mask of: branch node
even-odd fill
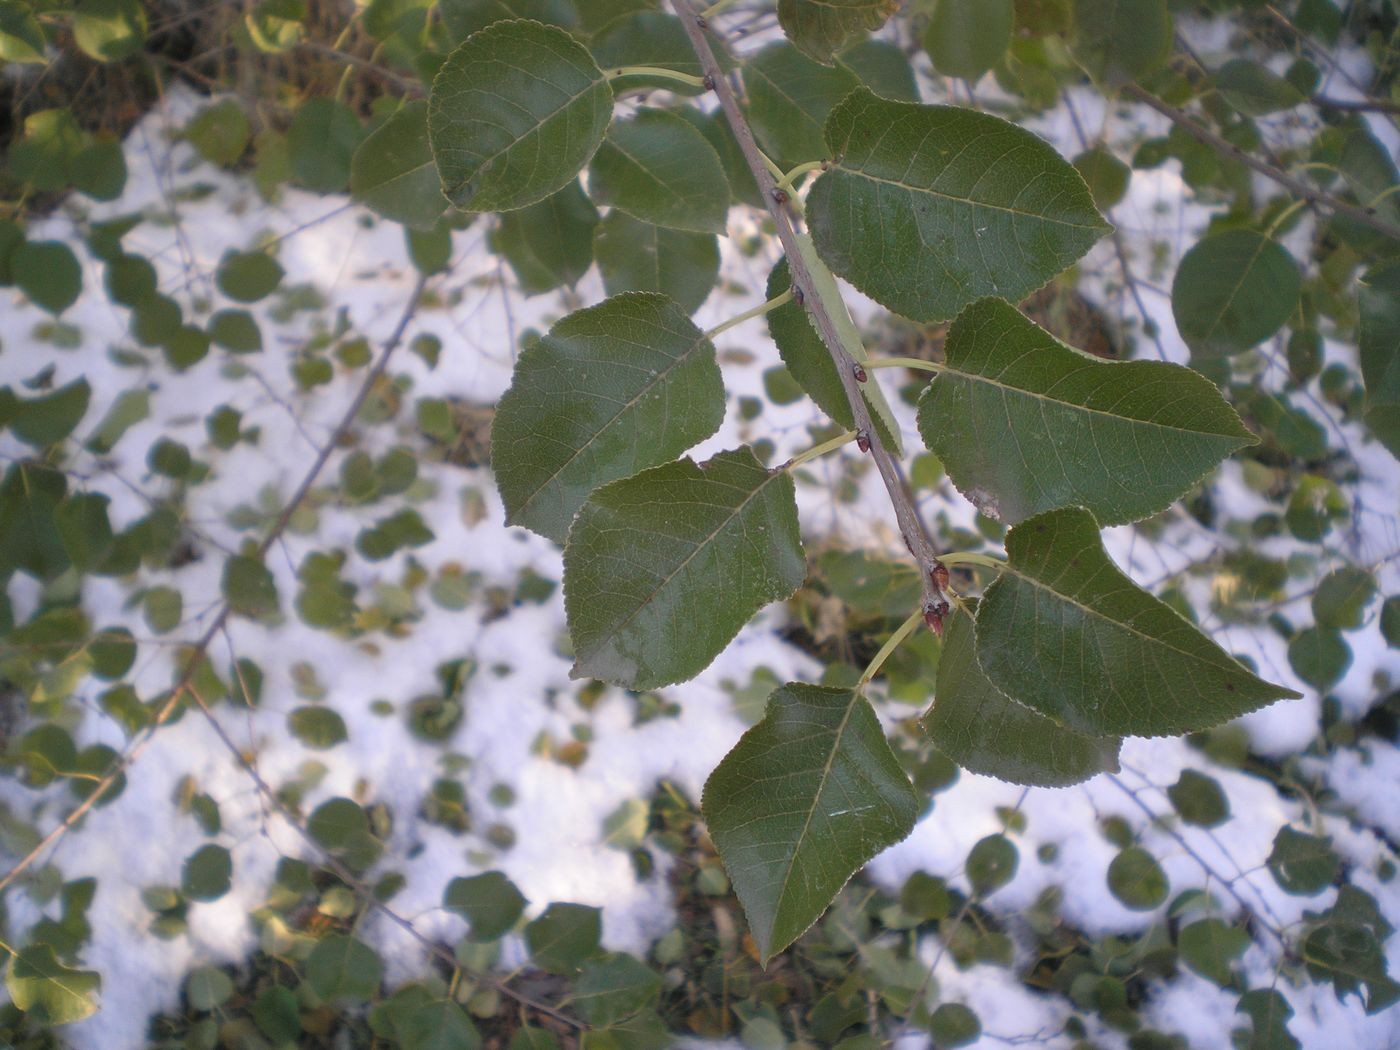
[[[864,384],[868,381],[868,376],[863,366],[857,362],[853,362],[852,367],[853,374],[857,382]]]
[[[707,91],[715,91],[715,80],[712,75],[706,74],[702,80],[702,84]]]
[[[783,189],[775,187],[771,192],[772,199],[780,205],[786,204],[789,199],[788,193]]]
[[[858,447],[862,453],[869,453],[871,446],[869,435],[866,431],[862,430],[857,433],[856,439]]]

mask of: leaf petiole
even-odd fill
[[[946,566],[969,565],[991,569],[999,572],[1007,569],[1007,564],[1004,560],[991,556],[967,552],[955,552],[941,555],[940,559]]]
[[[857,437],[857,431],[848,431],[836,437],[816,445],[798,454],[780,468],[790,471],[810,461],[837,449],[849,443]]]
[[[705,87],[705,82],[703,77],[683,73],[662,67],[642,65],[619,67],[606,71],[607,78],[611,80],[626,76],[646,76],[670,80],[693,87],[701,88]]]
[[[720,334],[750,319],[767,313],[785,304],[794,297],[791,288],[769,300],[724,322],[705,333],[705,338],[711,340]]]
[[[702,11],[699,16],[702,19],[707,20],[717,15],[732,5],[737,0],[717,0]]]
[[[946,366],[940,363],[912,357],[890,357],[886,358],[876,358],[869,361],[866,367],[874,369],[883,368],[906,368],[937,373],[945,370]]]
[[[808,162],[798,165],[779,179],[776,189],[791,193],[795,181],[810,172],[817,170],[826,170],[827,162],[822,160]]]
[[[862,691],[879,672],[884,663],[900,644],[924,622],[922,608],[914,612],[890,637],[875,655],[861,676],[856,687],[857,692]]]

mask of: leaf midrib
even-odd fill
[[[770,947],[774,930],[777,926],[779,913],[783,905],[792,875],[795,870],[797,857],[807,836],[819,802],[823,794],[841,744],[843,736],[855,706],[863,697],[858,691],[852,690],[840,722],[833,735],[832,745],[823,767],[817,788],[812,794],[812,801],[802,828],[793,843],[776,899],[773,920],[768,932]]]
[[[1244,436],[1216,431],[1192,429],[1138,417],[1119,415],[1109,411],[1069,401],[999,381],[983,374],[965,371],[950,364],[945,364],[942,374],[961,377],[975,383],[980,383],[1019,395],[1061,406],[1090,415],[1102,416],[1109,419],[1181,433],[1225,440],[1244,440]],[[1106,367],[1113,367],[1117,363],[1103,362]]]
[[[644,386],[635,396],[620,407],[615,414],[597,429],[589,439],[572,452],[565,462],[535,488],[521,505],[519,514],[523,514],[546,487],[555,481],[586,449],[590,447],[626,413],[632,409],[643,396],[668,377],[672,371],[690,359],[690,355],[706,340],[702,333],[699,338],[695,340],[679,355]]]
[[[895,187],[910,193],[920,193],[972,208],[982,208],[1007,214],[1025,220],[1035,220],[1072,229],[1103,232],[1108,228],[1106,224],[1100,223],[1088,224],[1071,222],[1057,217],[1021,210],[1007,206],[948,193],[928,187],[921,187],[895,179],[875,175],[863,168],[852,167],[842,162],[832,164],[831,170],[839,171],[874,182]]]
[[[656,598],[701,552],[712,544],[716,536],[739,516],[747,506],[774,480],[785,475],[784,469],[768,471],[762,483],[758,486],[717,525],[714,530],[695,545],[694,549],[667,575],[643,599],[632,612],[609,631],[608,638],[616,637],[645,609],[654,602]],[[705,479],[702,471],[701,479],[713,481],[715,479]],[[592,651],[596,653],[596,646]]]

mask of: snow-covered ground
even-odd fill
[[[810,658],[776,637],[781,608],[768,609],[696,681],[665,690],[680,714],[634,726],[632,701],[614,689],[590,712],[578,705],[558,643],[565,631],[562,598],[517,605],[488,623],[480,602],[449,612],[418,592],[406,631],[347,640],[304,626],[290,610],[298,566],[308,551],[352,547],[357,532],[382,511],[323,502],[310,531],[289,533],[268,558],[289,615],[274,628],[236,619],[211,648],[219,667],[236,655],[259,663],[266,679],[260,708],[215,711],[270,784],[306,780],[310,804],[340,794],[386,804],[394,818],[386,862],[408,878],[393,905],[427,935],[450,937],[464,926],[440,906],[449,879],[500,867],[539,910],[555,899],[603,906],[606,945],[641,953],[673,922],[665,880],[638,881],[627,854],[604,843],[604,818],[668,778],[697,799],[705,777],[744,729],[723,681],[746,682],[759,665],[785,680],[820,673]],[[198,637],[219,598],[223,556],[247,537],[228,518],[267,486],[286,498],[313,459],[363,374],[347,368],[310,394],[298,393],[288,366],[313,327],[340,312],[377,346],[391,331],[416,280],[399,229],[339,200],[288,190],[276,206],[258,199],[248,181],[205,165],[173,135],[201,100],[177,93],[129,137],[127,195],[87,217],[146,213],[126,244],[159,263],[162,287],[188,307],[201,296],[221,305],[211,277],[222,253],[274,233],[288,280],[313,285],[327,305],[278,323],[261,304],[264,352],[234,359],[215,351],[187,372],[119,365],[108,352],[124,342],[129,317],[102,294],[102,265],[83,251],[76,214],[61,213],[31,228],[30,237],[64,239],[85,259],[85,295],[63,318],[82,332],[79,347],[60,351],[29,336],[44,315],[12,298],[6,301],[0,383],[16,384],[52,363],[55,385],[83,376],[93,387],[92,422],[126,389],[150,385],[151,417],[127,433],[106,467],[81,459],[119,528],[148,511],[140,494],[168,484],[146,474],[145,451],[160,435],[184,442],[213,468],[187,499],[205,556],[157,580],[183,592],[186,621],[173,635],[153,640],[123,581],[89,579],[84,602],[95,624],[124,624],[144,640],[132,680],[143,697],[169,685],[177,656],[168,639]],[[278,858],[304,852],[299,836],[267,808],[203,719],[190,715],[162,730],[128,775],[125,792],[65,836],[49,859],[68,877],[100,876],[85,964],[103,973],[103,1011],[63,1033],[77,1047],[117,1050],[142,1045],[149,1014],[175,1007],[189,968],[244,959],[257,940],[247,914],[262,904]],[[969,847],[1001,826],[996,808],[1018,806],[1025,819],[1019,874],[990,904],[1011,916],[1053,885],[1063,892],[1062,916],[1091,934],[1142,929],[1155,916],[1126,910],[1106,891],[1104,871],[1115,850],[1096,830],[1102,815],[1124,817],[1167,870],[1174,891],[1204,885],[1230,914],[1239,904],[1203,865],[1279,927],[1332,901],[1284,895],[1262,865],[1278,827],[1309,815],[1262,780],[1215,767],[1181,740],[1129,741],[1122,774],[1067,791],[1029,791],[967,774],[941,795],[910,838],[872,863],[870,876],[893,891],[916,869],[959,880]],[[411,398],[434,396],[492,402],[508,385],[518,335],[565,312],[558,296],[523,299],[483,243],[484,221],[456,234],[452,272],[433,282],[434,302],[415,316],[408,337],[432,332],[444,345],[436,368],[404,348],[389,368]],[[523,530],[507,529],[488,472],[422,460],[420,512],[437,539],[379,564],[350,557],[345,576],[366,591],[400,581],[409,556],[433,574],[452,564],[510,590],[523,569],[559,580],[559,550]],[[186,776],[218,802],[236,870],[230,894],[190,908],[188,934],[168,941],[151,936],[143,887],[179,884],[181,864],[203,838],[175,797]],[[982,1016],[986,1045],[1042,1032],[1045,1045],[1063,1045],[1063,1001],[1036,996],[996,966],[961,972],[943,955],[935,972],[945,997],[964,1000]],[[1256,660],[1263,673],[1306,694],[1242,720],[1258,753],[1293,755],[1318,735],[1319,697],[1295,678],[1277,634],[1207,622],[1223,645]],[[1112,214],[1146,273],[1154,239],[1179,252],[1207,222],[1171,165],[1134,175],[1130,196]],[[1400,1010],[1366,1018],[1355,996],[1340,1004],[1328,986],[1284,990],[1296,1010],[1291,1028],[1305,1046],[1383,1047],[1400,1043]],[[1344,750],[1318,771],[1368,826],[1400,835],[1396,748],[1371,742],[1366,753]],[[1187,973],[1153,996],[1146,1019],[1202,1048],[1229,1047],[1236,996]],[[1365,564],[1400,549],[1396,519],[1400,466],[1354,428],[1344,428],[1362,469],[1362,515],[1350,555]],[[886,502],[873,482],[858,503],[835,503],[821,486],[798,487],[807,531],[896,547]],[[434,668],[457,657],[477,662],[465,691],[466,719],[445,747],[410,735],[402,708],[437,687]],[[1158,579],[1210,551],[1216,539],[1182,524],[1154,543],[1127,527],[1108,532],[1109,551],[1142,582]],[[1170,812],[1163,789],[1187,766],[1207,769],[1228,791],[1234,819],[1217,830],[1152,826],[1146,811]],[[348,742],[313,753],[287,731],[296,664],[308,664],[348,728]],[[1374,701],[1378,674],[1400,680],[1400,654],[1386,649],[1374,619],[1348,638],[1356,658],[1336,694],[1353,717]],[[806,447],[813,408],[769,406],[754,424],[734,412],[697,456],[769,435],[784,454]],[[1400,887],[1371,875],[1389,851],[1374,832],[1331,818],[1324,830],[1392,920],[1400,925]],[[724,278],[745,293],[715,291],[696,319],[707,328],[756,303],[773,258],[746,256],[725,242]],[[465,836],[423,821],[419,809],[450,755],[467,758],[463,779],[477,827]],[[724,362],[730,397],[762,396],[762,370],[778,360],[759,320],[722,335],[719,349],[752,351],[753,363]],[[420,972],[422,950],[394,925],[370,917],[362,932],[389,960],[391,983]],[[228,402],[262,437],[223,453],[210,446],[203,419]],[[0,798],[47,829],[69,805],[66,786],[42,797],[5,782]],[[356,428],[359,446],[377,454],[397,443],[419,444],[410,403],[394,423]],[[581,724],[591,730],[587,761],[576,770],[538,753],[541,734],[565,743]],[[95,705],[95,682],[76,739],[123,748],[124,732]],[[1089,288],[1110,299],[1118,263],[1105,243],[1084,264]],[[1170,358],[1186,360],[1164,295],[1144,295]],[[1229,465],[1220,478],[1221,503],[1243,509],[1260,501]],[[1277,959],[1259,944],[1243,960],[1253,987],[1271,985]],[[37,591],[20,577],[9,588],[18,619],[32,610]],[[498,850],[480,832],[495,819],[516,829],[515,845]],[[1040,127],[1069,156],[1080,149],[1062,118]],[[941,510],[970,525],[972,510],[946,485]],[[1087,127],[1098,128],[1104,116],[1089,97],[1075,98]],[[39,914],[14,893],[12,919],[21,926]],[[493,803],[490,789],[505,783],[515,792],[510,808]],[[908,408],[895,398],[911,448],[919,443]],[[603,295],[594,274],[578,290],[585,303]],[[468,490],[485,501],[481,517],[463,511]],[[1054,861],[1036,861],[1037,845],[1058,845]],[[382,698],[396,708],[388,718],[370,707]],[[1400,938],[1388,953],[1400,971]]]

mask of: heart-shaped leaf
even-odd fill
[[[434,81],[428,109],[429,135],[444,194],[456,207],[469,211],[507,211],[533,204],[566,187],[586,165],[602,141],[612,116],[613,96],[607,80],[587,50],[562,29],[527,20],[498,21],[471,35],[447,58]]]
[[[918,816],[921,801],[889,747],[873,708],[860,692],[795,683],[779,687],[770,697],[764,719],[748,730],[706,781],[701,812],[743,906],[764,965],[811,926],[853,874],[881,850],[908,836]]]
[[[765,469],[748,447],[720,453],[700,466],[688,459],[653,468],[595,490],[574,521],[564,553],[565,607],[576,659],[571,675],[601,679],[636,689],[653,689],[693,677],[705,668],[764,604],[789,597],[805,579],[806,565],[799,537],[794,485],[786,471]]]
[[[946,320],[974,299],[994,294],[1017,302],[1074,262],[1109,230],[1079,173],[1044,140],[999,118],[961,108],[889,101],[859,87],[829,114],[823,131],[831,166],[812,186],[806,207],[816,249],[833,271],[894,312],[921,322]]]
[[[1013,524],[1040,512],[1070,506],[1087,507],[1103,525],[1131,522],[1164,509],[1231,453],[1256,441],[1212,383],[1189,368],[1157,361],[1108,362],[1064,345],[1001,299],[984,299],[967,308],[951,326],[945,345],[946,365],[919,400],[919,429],[929,449],[940,457],[955,485],[987,516]]]
[[[1047,512],[1013,527],[1006,540],[1010,566],[988,589],[977,613],[976,648],[978,662],[988,679],[1008,696],[1066,726],[1091,735],[1163,736],[1202,731],[1277,700],[1300,695],[1257,678],[1173,609],[1132,582],[1108,557],[1094,516],[1079,507]]]
[[[725,406],[723,385],[712,344],[675,303],[656,293],[626,293],[567,316],[519,356],[511,388],[500,398],[492,430],[492,461],[510,525],[522,525],[562,543],[576,512],[596,487],[666,462],[715,432],[723,421]]]

